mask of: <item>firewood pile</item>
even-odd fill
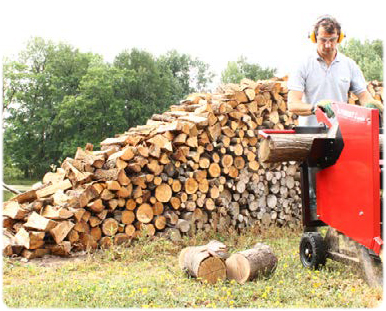
[[[381,101],[383,104],[383,82],[382,82],[376,80],[369,82],[367,85],[367,89],[374,99]],[[353,93],[351,91],[349,94],[348,103],[353,104],[360,105],[358,97]]]
[[[297,162],[274,164],[260,163],[257,156],[259,147],[258,130],[264,128],[285,129],[297,124],[297,116],[287,112],[287,91],[285,79],[275,78],[267,81],[242,80],[240,84],[229,84],[221,86],[215,94],[192,94],[162,114],[155,114],[143,125],[137,126],[115,137],[106,139],[100,143],[100,150],[94,151],[91,144],[77,150],[74,158],[66,158],[56,172],[47,172],[42,181],[31,190],[16,196],[3,204],[3,254],[7,256],[20,255],[27,258],[41,257],[46,254],[67,256],[73,251],[108,247],[114,244],[128,243],[140,235],[165,236],[176,240],[200,230],[209,231],[241,230],[256,224],[262,226],[297,226],[301,216],[301,193]]]

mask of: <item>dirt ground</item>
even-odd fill
[[[27,259],[22,257],[15,257],[10,260],[14,261],[17,261],[24,265],[29,264],[33,264],[42,267],[55,267],[60,266],[67,263],[85,261],[87,258],[88,254],[83,251],[79,251],[81,252],[76,252],[72,254],[68,257],[61,257],[54,255],[46,255],[40,258]]]

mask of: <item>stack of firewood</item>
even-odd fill
[[[367,89],[369,92],[373,97],[373,98],[382,102],[383,102],[383,82],[382,82],[376,80],[369,82],[367,85]],[[350,92],[348,101],[351,105],[352,104],[360,105],[358,97],[354,94],[355,93]]]
[[[192,94],[165,113],[153,115],[146,125],[137,126],[113,138],[108,138],[101,142],[100,151],[94,151],[91,144],[77,150],[74,158],[66,158],[56,172],[48,172],[40,183],[34,186],[32,190],[21,194],[4,203],[3,218],[4,254],[10,256],[15,254],[30,258],[47,254],[68,255],[72,250],[91,249],[129,242],[140,235],[165,235],[175,240],[200,230],[211,231],[239,230],[255,225],[297,226],[301,216],[301,192],[297,162],[274,164],[260,163],[257,156],[259,147],[258,130],[263,128],[284,129],[297,124],[296,116],[287,111],[287,96],[286,81],[276,78],[271,80],[254,82],[246,79],[239,84],[224,85],[214,94]]]

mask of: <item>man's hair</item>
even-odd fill
[[[321,26],[325,29],[327,33],[331,34],[332,33],[336,30],[336,31],[338,35],[339,36],[341,32],[341,25],[337,22],[335,18],[329,15],[323,15],[325,16],[321,16],[317,21],[314,27],[315,36],[319,35],[318,34],[319,27]]]

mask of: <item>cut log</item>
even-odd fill
[[[54,221],[46,218],[40,215],[35,212],[32,212],[29,216],[26,223],[25,222],[24,227],[29,229],[47,232],[54,228],[58,224]]]
[[[74,215],[74,212],[70,211],[66,208],[57,206],[46,205],[42,210],[41,215],[46,218],[56,220],[62,220],[70,218]]]
[[[124,224],[131,224],[133,223],[135,219],[135,215],[133,211],[127,210],[128,211],[123,211],[122,214],[121,222]]]
[[[221,174],[221,169],[218,163],[211,163],[208,169],[208,172],[210,176],[216,178],[214,177],[219,177]]]
[[[46,197],[53,194],[58,190],[66,190],[71,188],[73,186],[72,185],[69,179],[65,179],[65,180],[59,182],[46,187],[36,191],[36,194],[38,198],[41,198]]]
[[[117,245],[123,245],[127,246],[131,243],[131,239],[130,236],[125,233],[119,233],[114,236],[114,244]]]
[[[47,172],[44,176],[42,182],[43,180],[43,184],[47,184],[51,182],[51,184],[55,184],[56,183],[64,180],[66,172],[65,171],[63,168],[58,168],[56,172]]]
[[[44,245],[44,241],[43,240],[45,236],[45,232],[29,231],[25,230],[24,228],[20,228],[15,236],[15,240],[18,245],[22,245],[23,246],[27,249],[37,249],[43,246]]]
[[[15,201],[19,203],[20,204],[28,202],[31,202],[37,199],[36,190],[32,190],[34,189],[27,191],[23,193],[17,195],[10,200],[11,201]]]
[[[30,212],[22,207],[18,202],[14,201],[9,201],[4,203],[3,212],[3,216],[6,216],[12,219],[19,219],[17,220],[24,219],[24,217]]]
[[[233,254],[226,260],[227,278],[236,280],[238,283],[243,284],[247,281],[250,281],[256,278],[269,277],[275,270],[278,262],[277,258],[269,246],[261,243],[257,243],[254,248],[243,251]]]
[[[185,190],[187,194],[192,194],[196,193],[198,189],[198,185],[197,181],[193,178],[188,178],[185,182]]]
[[[150,223],[154,216],[152,207],[148,204],[146,203],[139,206],[136,212],[136,217],[140,222],[145,223]]]
[[[50,230],[50,233],[54,239],[57,244],[61,243],[66,237],[75,225],[75,224],[70,221],[63,221],[59,223],[54,227],[54,228]]]
[[[155,192],[155,196],[158,201],[161,202],[165,203],[170,201],[170,199],[172,196],[172,190],[170,186],[167,184],[163,183],[156,187]]]
[[[179,257],[179,262],[180,268],[187,272],[189,275],[199,279],[199,280],[208,282],[210,284],[214,284],[220,280],[225,280],[226,276],[226,267],[223,258],[227,248],[223,243],[216,241],[212,241],[203,246],[187,247],[181,251]]]
[[[113,236],[117,233],[119,225],[118,221],[113,218],[106,218],[103,222],[101,226],[102,231],[105,236]]]
[[[96,200],[91,202],[87,205],[88,209],[96,213],[100,213],[105,207],[103,202],[102,199],[98,199]]]
[[[178,219],[176,226],[176,228],[178,228],[181,232],[185,233],[189,231],[190,229],[190,222],[184,219]]]
[[[165,228],[166,224],[166,217],[161,215],[159,216],[157,216],[154,221],[154,225],[157,230],[163,230]]]
[[[308,157],[314,138],[327,138],[326,134],[271,134],[267,139],[263,139],[260,144],[259,151],[259,157],[260,161],[270,163],[292,161],[296,161],[303,162]]]

